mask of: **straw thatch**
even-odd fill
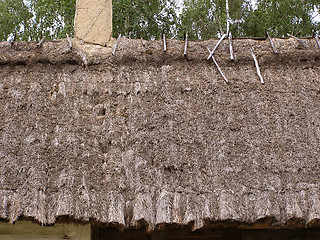
[[[203,42],[189,42],[188,57],[183,56],[184,42],[170,39],[167,44],[167,53],[163,52],[161,41],[149,42],[121,39],[115,56],[111,55],[112,48],[75,44],[71,51],[67,42],[45,42],[42,48],[36,48],[34,43],[15,43],[12,47],[6,43],[0,43],[0,216],[13,222],[21,216],[33,218],[42,223],[54,223],[59,216],[66,216],[84,221],[115,222],[129,226],[142,219],[152,226],[161,223],[176,223],[187,224],[194,221],[196,228],[202,227],[205,220],[232,220],[251,223],[266,217],[272,217],[276,223],[283,224],[293,218],[301,219],[306,223],[320,218],[319,183],[320,167],[320,52],[313,39],[305,39],[311,49],[306,49],[297,42],[289,39],[273,39],[280,55],[273,55],[269,41],[245,40],[234,40],[235,62],[230,61],[227,39],[218,48],[214,56],[230,83],[226,84],[213,63],[206,60],[208,53],[206,45],[212,49],[218,40]],[[265,83],[261,84],[250,52],[253,45]]]

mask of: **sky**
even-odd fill
[[[317,13],[319,12],[318,9],[315,8],[315,10],[312,16],[312,17],[316,17],[314,18],[314,22],[320,22],[320,14]]]

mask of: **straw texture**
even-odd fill
[[[160,223],[174,223],[187,224],[194,221],[194,228],[201,228],[206,220],[235,220],[241,222],[254,222],[262,218],[271,217],[281,225],[293,218],[303,219],[307,223],[320,217],[319,185],[320,163],[320,53],[313,38],[307,40],[310,50],[301,49],[296,42],[286,39],[273,39],[280,55],[274,55],[268,41],[234,40],[233,44],[236,61],[231,62],[228,50],[228,40],[223,42],[214,55],[229,81],[227,85],[211,61],[207,61],[207,45],[211,48],[219,41],[189,42],[187,59],[183,55],[184,41],[168,40],[166,53],[162,52],[161,41],[146,42],[144,47],[139,40],[122,39],[115,56],[111,56],[112,49],[74,44],[72,52],[67,41],[57,42],[45,42],[41,49],[36,50],[33,43],[18,43],[12,48],[6,43],[1,43],[0,56],[0,217],[15,222],[20,216],[31,217],[44,224],[54,223],[59,216],[67,216],[84,221],[116,222],[130,227],[143,219],[152,227]],[[266,85],[260,84],[250,50],[253,45]]]

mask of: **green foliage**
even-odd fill
[[[32,15],[29,11],[28,7],[24,4],[23,0],[0,0],[0,40],[6,40],[10,34],[18,36],[18,39],[23,40],[27,40],[27,36],[25,33],[25,29],[27,29],[29,25]]]
[[[176,28],[177,19],[176,8],[176,4],[174,0],[119,0],[117,1],[113,1],[113,36],[117,37],[120,33],[130,38],[156,39],[160,37],[162,31],[165,32],[168,37],[174,37]]]
[[[246,36],[264,36],[266,31],[274,36],[287,36],[288,33],[298,36],[311,36],[314,29],[319,30],[319,24],[312,21],[311,13],[317,8],[319,9],[320,3],[318,0],[259,0],[257,4],[257,9],[251,9],[245,18],[245,22],[242,26],[242,34]]]
[[[117,37],[120,33],[130,38],[158,39],[163,31],[168,38],[178,37],[182,39],[185,32],[189,32],[189,38],[193,40],[215,38],[226,32],[226,0],[184,0],[182,14],[178,16],[176,0],[113,0],[113,36]],[[255,6],[252,6],[252,0],[229,0],[231,24],[230,28],[234,36],[253,37],[264,36],[266,30],[272,36],[285,36],[289,33],[299,37],[312,35],[313,29],[320,34],[320,23],[313,20],[312,13],[316,11],[319,13],[320,5],[320,0],[257,0]],[[76,0],[0,0],[0,41],[6,40],[14,35],[16,40],[38,41],[44,36],[48,39],[66,38],[66,33],[73,37],[73,29]]]
[[[273,36],[287,36],[287,33],[293,34],[297,36],[311,36],[314,29],[319,32],[320,24],[313,21],[311,16],[315,9],[320,9],[320,4],[319,0],[256,0],[256,7],[252,7],[252,1],[248,0],[229,0],[230,11],[230,16],[232,20],[231,29],[233,36],[246,37],[264,37],[267,30]],[[206,39],[219,37],[222,33],[226,31],[226,13],[225,0],[185,0],[181,20],[180,37],[183,31],[187,31],[192,39]]]
[[[226,31],[226,0],[185,0],[183,10],[181,17],[181,25],[179,33],[181,37],[183,31],[188,32],[191,39],[197,40],[198,39],[202,40],[211,38],[215,38],[219,36]],[[229,0],[229,7],[230,16],[233,20],[237,20],[242,18],[244,9],[241,7],[245,4],[244,0]]]
[[[50,0],[32,0],[28,1],[18,0],[0,0],[0,40],[3,41],[7,40],[9,36],[15,36],[15,40],[23,40],[36,41],[40,40],[42,36],[46,36],[46,39],[56,39],[65,37],[67,33],[73,36],[73,25],[75,10],[75,0],[62,0],[58,1]]]
[[[53,0],[31,0],[30,2],[31,12],[33,12],[35,17],[32,21],[30,32],[33,34],[29,36],[34,40],[40,40],[42,35],[49,39],[54,39],[65,38],[67,32],[69,35],[73,35],[73,30],[75,10],[76,0],[61,0],[57,1]]]

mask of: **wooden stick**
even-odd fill
[[[36,46],[38,48],[42,47],[43,44],[45,40],[45,38],[44,36],[41,40]]]
[[[301,40],[298,38],[290,34],[286,34],[290,37],[293,38],[303,45],[305,48],[309,48],[309,46]]]
[[[143,39],[141,37],[141,43],[143,47],[145,47],[145,43]]]
[[[119,34],[119,35],[113,49],[112,54],[113,55],[115,55],[117,48],[117,47],[119,43],[121,38],[121,34]]]
[[[271,38],[268,34],[266,31],[266,33],[268,38],[274,53],[277,54],[279,53],[274,44]]]
[[[228,79],[226,78],[219,66],[214,57],[212,55],[212,59],[216,66],[221,75],[224,79],[226,82],[227,83],[229,83]]]
[[[72,42],[68,34],[66,34],[67,38],[67,40],[69,44],[70,49],[72,49],[73,45],[72,46]]]
[[[167,51],[166,40],[165,34],[163,34],[163,47],[165,53]]]
[[[226,0],[226,5],[227,19],[227,33],[226,31],[227,35],[229,35],[230,27],[230,20],[229,9],[229,5],[228,0]]]
[[[188,33],[186,33],[185,41],[184,52],[184,56],[187,56],[187,52],[188,42]]]
[[[232,34],[230,30],[229,35],[229,41],[230,55],[231,60],[234,61],[233,47],[232,44]]]
[[[213,56],[211,56],[211,57],[219,72],[226,82],[227,83],[229,83],[228,79],[226,78],[218,64]],[[210,50],[207,46],[207,48],[210,53]]]
[[[215,51],[220,44],[225,38],[227,35],[228,34],[224,34],[220,39],[212,51],[209,51],[210,53],[207,59],[208,60],[212,57]]]
[[[261,84],[264,84],[264,81],[262,76],[261,73],[258,61],[256,57],[254,52],[254,48],[252,46],[251,51],[251,53],[254,60],[257,71],[257,73],[261,81]]]
[[[315,35],[315,39],[319,48],[320,48],[320,44],[319,39],[317,35]]]

